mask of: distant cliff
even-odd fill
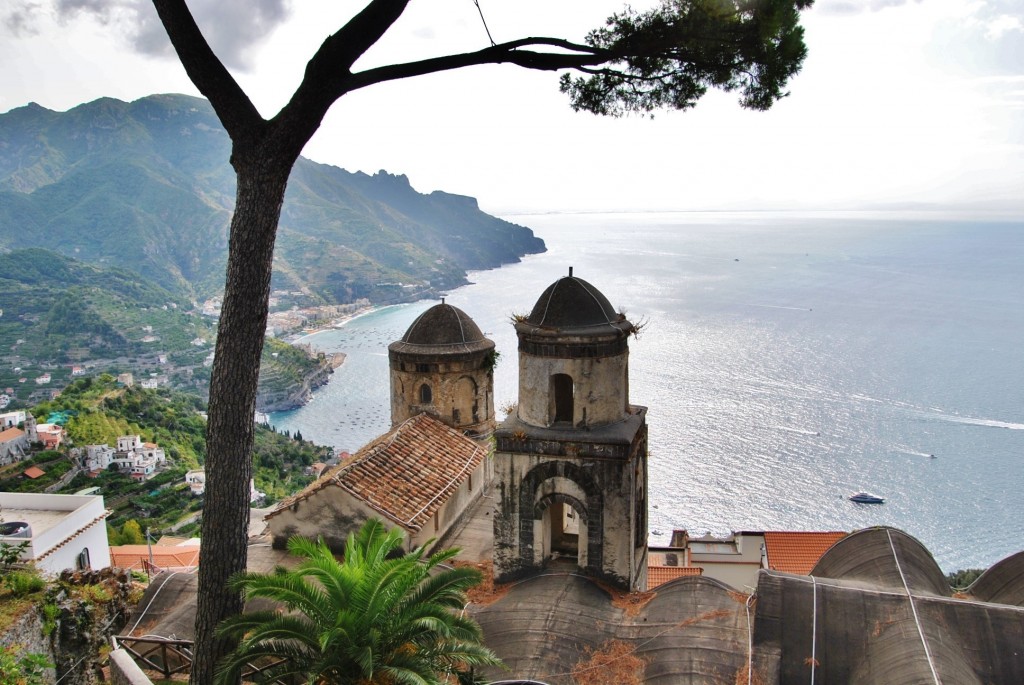
[[[297,408],[308,402],[312,395],[313,390],[326,384],[336,365],[336,360],[331,356],[316,352],[307,345],[293,345],[271,338],[267,338],[260,371],[257,399],[257,410],[263,412],[285,411]]]
[[[217,293],[223,285],[229,220],[233,208],[235,178],[228,161],[231,143],[206,100],[180,95],[154,95],[131,103],[105,98],[58,113],[33,103],[0,115],[0,249],[40,245],[87,262],[133,270],[179,295],[200,300]],[[437,191],[426,195],[416,192],[404,175],[354,173],[300,158],[291,176],[279,228],[272,288],[282,292],[302,293],[305,304],[337,304],[364,297],[375,303],[407,300],[465,283],[465,272],[517,261],[522,255],[544,251],[544,243],[528,229],[482,213],[474,199]]]

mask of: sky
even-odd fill
[[[498,214],[586,211],[761,210],[915,210],[1024,219],[1024,0],[820,0],[802,16],[809,53],[802,71],[789,84],[790,94],[766,113],[741,109],[734,94],[711,92],[691,111],[611,118],[573,112],[558,89],[557,75],[504,65],[479,67],[373,86],[338,100],[303,155],[353,171],[404,173],[419,192],[439,190],[476,197],[485,211]],[[59,112],[104,96],[129,101],[155,93],[197,93],[174,56],[148,0],[4,0],[0,5],[0,113],[34,102]],[[215,50],[264,116],[272,116],[289,98],[315,48],[365,4],[350,0],[189,0],[190,7]],[[480,12],[496,42],[540,34],[578,40],[624,6],[621,0],[479,0],[480,13],[474,0],[414,0],[389,33],[356,64],[356,68],[479,49],[489,44]],[[655,0],[633,0],[634,9],[650,8]]]

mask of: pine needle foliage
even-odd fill
[[[480,581],[480,572],[473,568],[440,566],[459,551],[451,548],[428,556],[423,546],[401,555],[402,532],[398,529],[386,530],[382,522],[372,518],[347,539],[343,561],[337,560],[324,542],[294,536],[288,543],[289,552],[305,559],[293,570],[280,568],[272,573],[242,573],[231,580],[232,589],[242,592],[246,599],[264,598],[282,604],[286,611],[259,611],[230,617],[221,624],[218,634],[238,640],[238,647],[218,664],[217,685],[236,683],[246,664],[271,664],[261,676],[265,682],[289,678],[316,685],[432,685],[444,682],[447,675],[478,665],[494,665],[500,662],[483,644],[480,627],[461,612],[467,602],[465,591]]]

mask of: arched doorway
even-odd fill
[[[572,377],[566,374],[554,374],[551,378],[549,392],[550,401],[549,406],[549,413],[552,423],[566,422],[571,424],[574,419],[574,389]]]
[[[586,505],[573,496],[561,493],[553,493],[542,498],[535,507],[534,525],[535,539],[539,541],[538,549],[543,565],[557,564],[568,562],[574,566],[584,569],[588,567],[588,526]]]

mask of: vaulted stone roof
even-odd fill
[[[570,275],[556,281],[545,290],[535,304],[526,322],[532,325],[545,328],[566,329],[584,328],[617,323],[624,318],[617,313],[608,300],[597,288],[582,279]]]
[[[915,538],[900,530],[886,527],[876,527],[856,531],[834,544],[812,569],[809,575],[864,581],[877,586],[903,589],[907,587],[939,595],[950,595],[950,588],[945,576],[926,547]]]
[[[494,342],[485,337],[475,322],[461,309],[442,302],[426,310],[411,324],[401,339],[389,344],[389,352],[393,354],[429,355],[472,352],[494,349]]]
[[[393,522],[412,532],[419,531],[434,515],[487,455],[485,449],[459,432],[427,414],[421,414],[404,422],[360,449],[351,461],[326,472],[316,481],[297,494],[284,500],[265,518],[269,519],[298,502],[309,498],[325,487],[340,487]]]
[[[474,321],[462,310],[449,304],[443,303],[433,306],[424,312],[410,325],[402,339],[404,343],[424,345],[463,344],[484,340],[484,335]]]
[[[754,615],[748,614],[743,595],[712,579],[700,576],[683,577],[663,585],[646,596],[611,596],[599,583],[573,573],[550,572],[513,584],[505,595],[490,605],[468,607],[484,631],[485,643],[497,653],[509,669],[488,669],[483,672],[492,679],[538,681],[552,685],[574,685],[589,681],[580,670],[590,653],[601,652],[610,640],[625,643],[633,654],[646,664],[638,682],[655,685],[678,685],[747,682],[737,676],[747,663],[748,630]]]

